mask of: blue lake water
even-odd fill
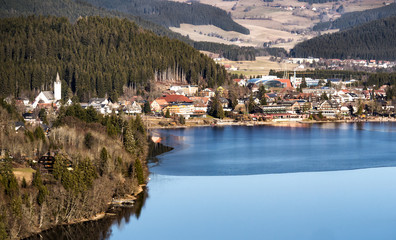
[[[148,197],[138,219],[130,218],[128,222],[122,221],[112,226],[110,239],[311,239],[396,239],[396,123],[360,123],[358,124],[329,124],[303,125],[299,127],[213,127],[186,129],[162,130],[157,131],[164,139],[165,144],[175,146],[175,150],[159,156],[158,160],[150,163],[151,177],[148,187]]]

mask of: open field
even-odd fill
[[[247,76],[268,75],[269,72],[272,68],[272,70],[283,71],[291,71],[297,68],[298,64],[281,63],[270,61],[270,57],[258,57],[257,56],[256,61],[224,61],[219,63],[224,64],[229,64],[233,66],[233,67],[237,67],[239,69],[236,71],[231,71],[231,73],[243,74]]]
[[[331,2],[323,4],[314,4],[310,6],[309,4],[295,0],[278,0],[271,3],[266,3],[260,0],[244,0],[234,1],[212,0],[199,0],[200,3],[207,4],[218,7],[230,13],[233,19],[237,22],[250,30],[250,35],[245,35],[234,32],[227,32],[216,27],[207,25],[201,26],[195,26],[187,24],[183,24],[178,28],[171,28],[173,31],[178,32],[197,41],[207,41],[244,46],[249,46],[262,47],[264,42],[272,42],[272,47],[283,47],[287,49],[292,49],[297,43],[316,36],[318,34],[310,30],[315,24],[321,21],[321,15],[324,21],[339,18],[341,15],[335,11],[343,4],[345,12],[358,11],[380,7],[385,3],[390,3],[394,0],[341,0],[337,2]],[[233,38],[237,38],[241,41],[229,41]],[[181,2],[187,2],[190,0],[173,0]],[[213,37],[213,32],[222,38]]]
[[[213,25],[198,25],[184,24],[180,24],[179,28],[174,27],[170,27],[171,31],[177,32],[192,39],[196,41],[207,41],[226,44],[235,44],[241,46],[256,46],[261,42],[253,39],[251,35],[245,35],[237,32],[231,31],[226,31]],[[244,41],[232,42],[230,40],[236,38],[241,39]],[[217,37],[216,36],[221,36],[221,38]],[[216,35],[212,37],[211,35]]]
[[[23,178],[25,178],[25,179],[28,184],[32,181],[33,177],[33,172],[34,174],[35,170],[31,168],[13,168],[13,172],[19,183],[21,183]]]

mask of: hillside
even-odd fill
[[[75,22],[79,17],[92,16],[126,18],[134,22],[142,28],[152,31],[158,35],[181,40],[187,42],[191,40],[177,33],[171,31],[165,27],[161,26],[145,20],[139,17],[120,12],[107,10],[105,9],[96,7],[88,3],[82,1],[64,0],[48,0],[44,1],[38,0],[20,0],[16,1],[12,0],[3,0],[0,6],[0,18],[4,18],[35,15],[48,16],[67,17],[71,22]]]
[[[97,216],[109,209],[109,203],[115,198],[140,192],[139,185],[146,182],[147,170],[145,166],[146,158],[150,150],[143,122],[139,116],[129,119],[114,115],[106,116],[99,114],[92,108],[84,109],[79,105],[73,105],[69,107],[62,107],[55,123],[47,137],[40,126],[31,126],[27,124],[24,130],[15,131],[14,125],[18,118],[14,115],[19,115],[18,111],[14,105],[9,105],[0,98],[0,125],[2,129],[0,133],[0,148],[8,150],[11,158],[1,156],[0,173],[0,239],[23,239],[33,234],[58,225],[74,223]],[[52,175],[50,170],[46,171],[32,160],[45,155],[50,151],[54,157]],[[63,239],[57,235],[56,239]]]
[[[233,21],[226,11],[220,9],[209,5],[192,2],[191,4],[167,1],[155,0],[134,0],[130,1],[124,0],[86,0],[96,6],[127,13],[144,18],[145,19],[166,27],[179,27],[181,23],[186,23],[196,25],[206,25],[211,24],[227,31],[234,31],[249,35],[249,30]]]
[[[396,17],[390,17],[390,18],[374,21],[351,29],[336,33],[323,35],[306,41],[296,45],[290,52],[291,55],[295,57],[313,57],[334,58],[347,59],[345,58],[363,59],[396,60]]]
[[[177,39],[197,48],[199,50],[209,50],[206,44],[202,43],[197,44],[188,37],[172,31],[165,27],[143,19],[140,17],[125,13],[113,10],[109,10],[97,7],[83,1],[63,0],[48,0],[44,1],[32,0],[34,1],[26,0],[20,0],[16,1],[10,0],[4,0],[0,6],[0,18],[1,18],[36,15],[48,16],[67,17],[71,22],[75,22],[79,17],[92,16],[96,16],[118,18],[125,18],[134,22],[139,26],[147,30],[149,30],[160,36],[165,36],[173,39]],[[238,53],[230,54],[233,56],[241,56],[241,58],[234,58],[231,60],[239,60],[255,58],[255,55],[251,55],[250,50],[243,48],[233,47]],[[223,51],[223,46],[219,45],[217,48],[213,48],[213,43],[210,47],[211,51],[221,54]]]
[[[199,0],[200,3],[207,4],[220,8],[229,13],[234,21],[250,30],[250,35],[239,34],[236,32],[224,32],[219,29],[215,29],[213,25],[197,25],[193,26],[186,24],[181,24],[179,28],[172,27],[171,29],[186,36],[195,41],[206,41],[243,46],[262,47],[263,45],[267,46],[284,48],[288,50],[292,48],[298,43],[317,36],[317,32],[312,31],[312,27],[317,23],[339,18],[342,12],[348,12],[359,11],[381,7],[385,3],[393,2],[393,0],[384,0],[330,1],[310,4],[294,0],[273,0],[275,1],[251,0],[225,1],[220,0]],[[192,0],[172,0],[174,1],[187,3]]]
[[[158,36],[140,28],[135,24],[127,20],[92,17],[82,18],[72,25],[66,18],[48,17],[31,17],[0,19],[0,96],[13,95],[17,97],[24,93],[50,88],[57,71],[65,81],[65,87],[63,96],[68,97],[73,93],[77,95],[81,101],[85,101],[90,97],[104,97],[107,93],[114,99],[123,92],[123,86],[131,86],[148,92],[153,91],[155,81],[168,80],[213,86],[223,84],[226,78],[226,71],[212,60],[190,46],[180,41]]]
[[[343,14],[341,17],[333,21],[318,23],[313,28],[314,31],[321,31],[329,29],[338,29],[343,30],[366,23],[372,21],[385,18],[396,15],[396,2],[388,5],[378,8],[362,11],[352,12]]]

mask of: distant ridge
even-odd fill
[[[219,8],[204,4],[193,2],[189,4],[185,3],[159,0],[85,0],[88,2],[96,6],[119,11],[142,17],[145,19],[166,27],[179,27],[181,23],[184,23],[196,25],[213,25],[227,31],[235,31],[244,34],[248,34],[250,33],[248,29],[233,21],[230,15],[225,11]]]
[[[323,31],[329,29],[337,29],[344,30],[350,28],[367,23],[371,21],[382,19],[392,16],[396,16],[396,2],[391,4],[378,8],[362,11],[352,12],[343,14],[341,17],[333,21],[318,23],[313,28],[314,31]]]
[[[377,20],[354,28],[331,34],[322,35],[298,44],[290,51],[291,56],[298,57],[312,57],[335,58],[346,59],[350,58],[359,59],[395,60],[396,60],[396,16],[385,19]]]

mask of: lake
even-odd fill
[[[103,235],[109,239],[396,239],[396,123],[391,123],[330,123],[298,126],[210,127],[184,129],[158,130],[153,131],[163,138],[164,143],[176,148],[150,161],[151,180],[148,185],[148,194],[145,198],[144,205],[136,217],[130,211],[111,223]]]
[[[162,239],[396,239],[396,123],[372,123],[303,125],[299,127],[279,127],[273,126],[251,127],[217,127],[165,130],[156,131],[164,138],[164,143],[174,146],[174,150],[160,156],[150,164],[152,173],[149,185],[149,195],[139,219],[131,219],[128,224],[120,223],[112,226],[110,239]]]

